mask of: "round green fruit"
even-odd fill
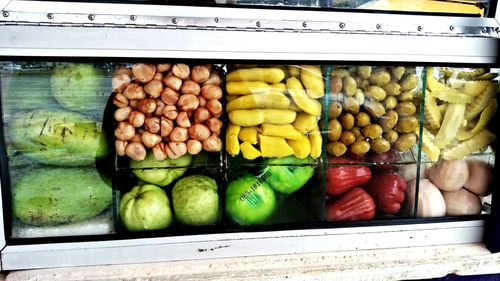
[[[192,158],[190,154],[186,154],[176,159],[166,159],[162,161],[156,160],[150,151],[146,156],[144,160],[138,161],[131,160],[130,165],[132,169],[132,173],[145,182],[161,186],[166,186],[184,174],[187,170],[187,168],[191,163]]]
[[[187,225],[198,226],[215,224],[219,217],[219,200],[217,183],[212,179],[206,176],[200,175],[193,175],[182,178],[175,183],[172,192],[172,198],[175,217],[178,222]]]
[[[160,187],[149,184],[140,186],[136,186],[129,192],[123,195],[120,205],[120,216],[123,223],[129,231],[134,231],[157,230],[166,228],[170,226],[173,220],[170,204],[167,194]]]
[[[275,208],[276,202],[274,191],[262,178],[258,178],[250,174],[246,174],[241,177],[229,183],[226,192],[226,211],[233,221],[241,225],[253,225],[261,223],[267,219],[273,212]]]
[[[314,173],[314,168],[310,166],[313,162],[313,158],[300,159],[294,156],[287,156],[289,157],[277,158],[273,158],[266,160],[267,167],[263,171],[263,175],[266,179],[266,182],[270,184],[276,191],[288,194],[295,192],[307,183]]]

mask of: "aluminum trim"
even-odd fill
[[[285,254],[353,250],[392,248],[415,246],[443,245],[481,242],[484,229],[484,220],[475,221],[438,223],[406,225],[361,227],[329,229],[298,230],[267,232],[250,232],[181,236],[145,239],[120,240],[97,242],[63,243],[11,246],[7,246],[2,252],[3,270],[72,266],[116,264],[214,258],[276,254]]]

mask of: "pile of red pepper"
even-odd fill
[[[329,157],[329,166],[326,173],[327,185],[327,192],[330,197],[327,202],[326,211],[326,217],[328,221],[349,221],[370,220],[374,218],[377,212],[381,214],[394,214],[398,213],[405,198],[406,182],[397,172],[397,167],[386,162],[397,162],[397,154],[391,151],[384,155],[376,155],[374,160],[376,164],[371,168],[365,163],[362,164],[352,159],[344,157]],[[379,160],[386,164],[380,164]]]

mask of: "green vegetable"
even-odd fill
[[[149,184],[140,186],[136,186],[129,192],[123,195],[120,205],[120,216],[123,223],[129,231],[134,231],[155,230],[167,228],[171,225],[173,218],[170,206],[170,202],[166,193],[160,187]]]
[[[70,110],[86,114],[101,116],[103,115],[105,105],[111,93],[111,86],[109,80],[102,71],[96,68],[91,64],[77,64],[69,63],[67,64],[59,64],[54,69],[51,78],[51,86],[52,94],[59,104]]]
[[[13,180],[12,197],[13,211],[15,216],[22,222],[28,224],[42,226],[63,224],[81,221],[95,217],[108,207],[112,199],[112,190],[110,186],[110,180],[102,175],[101,176],[95,168],[67,168],[55,167],[51,168],[46,167],[34,169]]]
[[[287,157],[266,159],[264,163],[269,166],[263,170],[263,174],[265,175],[266,181],[271,187],[280,192],[290,194],[296,191],[306,184],[309,179],[314,175],[314,167],[308,166],[314,163],[313,159],[309,157],[304,159],[300,159],[294,156],[289,156]]]
[[[252,225],[259,224],[266,220],[274,211],[276,203],[275,195],[273,189],[262,178],[258,178],[250,174],[244,174],[243,176],[229,183],[226,192],[226,212],[232,220],[241,225]]]
[[[174,211],[177,221],[183,224],[196,226],[205,225],[210,225],[216,223],[219,217],[219,200],[217,183],[212,179],[206,176],[200,175],[191,175],[193,176],[184,177],[177,181],[172,190],[172,198]]]
[[[27,112],[20,112],[13,116],[11,123],[6,128],[7,133],[10,137],[11,144],[19,151],[35,161],[45,164],[63,166],[80,166],[93,164],[98,160],[104,158],[108,152],[108,145],[100,123],[87,117],[77,113],[58,109],[40,109]]]
[[[130,164],[133,174],[143,181],[160,186],[166,186],[184,174],[191,163],[192,158],[190,154],[186,154],[176,159],[166,159],[162,161],[156,160],[150,151],[146,156],[144,160],[138,161],[131,160]]]

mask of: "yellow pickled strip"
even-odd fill
[[[443,158],[446,160],[453,160],[462,159],[467,156],[473,153],[481,150],[487,147],[496,137],[491,131],[485,129],[470,139],[461,143],[454,147],[443,152]]]
[[[457,132],[461,124],[465,111],[465,104],[449,104],[445,114],[442,122],[441,127],[435,138],[434,143],[438,148],[442,149],[447,145],[454,139]]]
[[[432,129],[439,129],[441,124],[442,118],[441,113],[436,102],[436,99],[428,94],[430,92],[427,92],[425,98],[424,114],[425,120],[429,125]]]
[[[472,68],[470,69],[465,70],[463,69],[459,70],[457,77],[460,78],[470,80],[474,79],[476,77],[481,75],[485,73],[485,69],[481,68]]]
[[[464,104],[470,103],[473,101],[473,97],[463,94],[456,90],[448,87],[446,89],[436,90],[431,92],[431,95],[443,101],[451,103]]]
[[[488,86],[490,82],[491,81],[467,81],[464,86],[463,91],[463,93],[470,96],[475,97],[482,93]]]
[[[440,149],[433,143],[434,137],[431,133],[424,128],[423,127],[422,142],[422,150],[432,161],[436,161],[439,159],[440,153]],[[417,131],[417,136],[418,134],[418,129]]]
[[[457,134],[457,139],[462,141],[471,138],[485,128],[488,123],[493,117],[497,109],[497,101],[494,97],[490,103],[482,112],[480,116],[479,120],[473,129],[469,131],[463,130],[465,129],[460,129]]]
[[[490,84],[489,84],[485,91],[484,91],[474,99],[472,103],[467,106],[466,110],[465,119],[467,120],[471,120],[476,118],[490,102],[490,100],[494,97],[498,90],[498,84],[494,83]]]
[[[445,113],[448,106],[448,103],[444,103],[440,105],[439,104],[438,108],[442,116],[443,114],[444,116],[444,112]]]
[[[476,80],[491,80],[497,77],[498,75],[498,73],[485,73],[481,75],[474,78]]]

